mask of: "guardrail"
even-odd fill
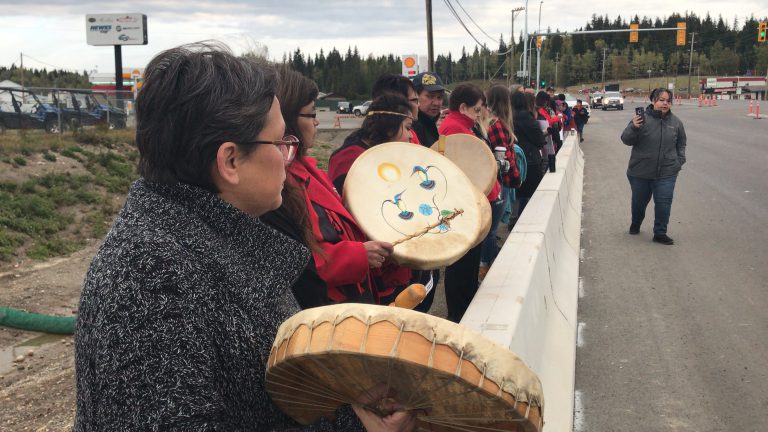
[[[557,156],[557,171],[546,175],[507,239],[460,323],[507,347],[525,361],[541,379],[544,395],[544,431],[571,431],[573,427],[573,414],[577,323],[578,281],[584,158],[576,136],[568,136]]]

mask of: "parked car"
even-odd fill
[[[606,92],[602,98],[601,105],[602,110],[605,111],[610,108],[614,108],[618,110],[623,110],[624,100],[620,92],[617,91],[613,92]]]
[[[354,107],[352,112],[353,112],[355,116],[361,116],[366,115],[367,112],[369,107],[372,102],[372,101],[369,100],[362,104],[363,105],[358,105]]]
[[[347,101],[339,101],[337,106],[336,113],[341,114],[348,114],[352,112],[351,107],[352,109],[351,102]]]
[[[0,134],[9,129],[43,129],[49,133],[60,133],[66,124],[61,117],[59,110],[55,107],[40,100],[36,94],[26,89],[3,87],[0,90]]]
[[[603,94],[598,92],[597,92],[590,94],[590,100],[589,105],[590,105],[592,109],[594,109],[602,107],[602,102]]]

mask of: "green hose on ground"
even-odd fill
[[[47,315],[26,312],[7,307],[0,306],[0,326],[12,327],[18,329],[57,334],[73,334],[75,329],[76,317],[72,316],[68,317],[51,316]]]

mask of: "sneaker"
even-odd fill
[[[665,234],[661,234],[663,235],[654,235],[653,240],[655,242],[660,243],[666,245],[672,245],[674,244],[674,240]]]
[[[639,233],[640,229],[640,225],[638,224],[632,223],[630,226],[629,230],[629,234],[634,235],[640,234]]]

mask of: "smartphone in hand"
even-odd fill
[[[641,117],[643,124],[645,121],[645,109],[642,107],[636,107],[635,110],[635,115]]]

